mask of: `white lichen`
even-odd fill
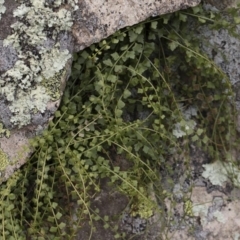
[[[197,116],[197,109],[193,106],[187,107],[189,108],[183,108],[185,107],[181,104],[178,104],[179,109],[181,109],[182,114],[183,118],[182,120],[174,125],[173,132],[172,132],[175,137],[180,138],[184,136],[189,135],[193,133],[196,126],[196,122],[192,119],[192,117]]]
[[[44,8],[44,6],[45,0],[31,0],[32,3],[35,8]]]
[[[27,14],[31,9],[30,7],[26,7],[26,6],[27,5],[24,4],[20,5],[15,11],[14,9],[13,15],[14,17],[18,17],[21,18]]]
[[[5,14],[6,8],[3,4],[4,4],[4,0],[0,0],[0,19],[1,21],[1,16],[4,12]]]
[[[197,123],[193,120],[186,120],[182,119],[182,120],[174,125],[174,127],[173,132],[172,132],[174,136],[178,138],[188,135],[192,134],[195,128],[196,124]]]
[[[233,234],[233,240],[239,240],[240,238],[240,233],[236,232],[234,233]]]

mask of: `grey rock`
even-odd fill
[[[0,73],[2,73],[8,70],[13,67],[17,60],[18,59],[16,50],[12,47],[11,46],[5,47],[3,47],[3,42],[4,41],[0,40],[0,57],[1,55],[0,62]]]

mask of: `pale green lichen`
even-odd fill
[[[26,7],[26,6],[27,5],[24,4],[20,5],[16,10],[15,8],[14,14],[13,12],[14,17],[18,17],[21,18],[28,13],[31,9],[30,7]]]
[[[222,223],[226,223],[227,220],[226,217],[224,217],[223,213],[217,210],[217,211],[213,213],[213,215],[218,222]]]
[[[1,16],[4,12],[5,14],[6,8],[3,4],[4,4],[4,0],[0,0],[0,19],[1,21]]]
[[[202,175],[204,178],[208,178],[210,180],[212,184],[217,185],[224,186],[225,183],[229,180],[231,180],[236,187],[240,187],[240,173],[239,169],[230,162],[228,163],[223,163],[219,161],[216,161],[216,162],[209,164],[204,164],[203,166],[205,169],[202,174]]]
[[[49,79],[51,78],[58,72],[62,69],[63,69],[65,65],[67,60],[71,57],[69,53],[68,54],[68,50],[60,51],[58,49],[54,48],[52,50],[47,53],[45,53],[40,64],[43,70],[42,69],[42,74],[44,78]],[[51,66],[51,68],[48,68],[48,66]]]
[[[234,234],[233,232],[233,240],[239,240],[240,238],[240,233],[239,232],[235,232]]]
[[[12,113],[11,122],[19,127],[29,124],[31,121],[31,114],[37,111],[44,112],[46,108],[47,101],[51,99],[57,100],[60,96],[60,92],[49,92],[59,88],[61,78],[58,74],[65,66],[71,55],[67,49],[63,50],[58,42],[59,33],[63,31],[70,31],[73,23],[72,16],[72,12],[78,8],[76,0],[71,0],[67,1],[68,6],[72,7],[72,11],[61,7],[66,4],[66,0],[58,0],[50,4],[47,0],[31,0],[29,5],[22,4],[13,12],[14,16],[20,20],[11,25],[13,33],[4,40],[4,46],[12,45],[18,53],[18,60],[12,68],[0,76],[0,93],[9,103],[9,108]],[[53,9],[50,7],[60,7],[59,10]],[[58,87],[53,87],[54,82]]]
[[[14,124],[18,124],[19,126],[23,126],[28,124],[31,120],[31,114],[29,113],[35,113],[39,111],[42,113],[45,111],[47,103],[50,99],[50,95],[46,94],[45,88],[41,86],[37,86],[36,89],[31,90],[30,94],[28,93],[21,92],[21,96],[17,96],[18,101],[12,103],[12,104],[9,108],[14,115],[11,118],[11,122]]]
[[[209,203],[204,203],[200,204],[197,204],[192,206],[192,212],[193,216],[198,217],[196,216],[201,216],[201,222],[202,226],[206,226],[208,223],[207,217],[209,206],[210,208]]]
[[[0,171],[4,171],[9,164],[9,162],[8,157],[6,153],[5,154],[1,148],[0,151]]]
[[[196,124],[197,123],[193,120],[186,120],[182,119],[182,120],[174,125],[174,127],[173,132],[172,132],[175,137],[180,138],[184,136],[192,134],[195,128]]]

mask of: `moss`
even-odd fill
[[[9,137],[10,136],[10,132],[7,128],[6,130],[1,122],[0,125],[0,137],[4,136]]]
[[[6,153],[2,151],[4,150],[0,149],[0,171],[6,170],[4,169],[9,165],[9,161]]]
[[[61,82],[60,80],[65,76],[66,72],[66,70],[63,70],[63,69],[57,73],[52,77],[48,79],[45,79],[45,77],[41,83],[42,86],[46,88],[46,90],[47,94],[52,98],[50,99],[54,101],[59,99],[61,95]]]

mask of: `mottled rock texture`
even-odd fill
[[[239,0],[206,0],[205,2],[210,4],[221,10],[222,10],[228,7],[232,7],[237,6],[235,5],[239,3]]]
[[[153,16],[161,15],[167,13],[173,12],[177,10],[195,6],[200,3],[200,0],[175,0],[171,1],[167,0],[160,1],[152,0],[125,0],[111,1],[99,0],[97,1],[80,1],[79,8],[75,13],[76,22],[73,26],[73,35],[76,41],[75,50],[80,50],[85,47],[90,45],[95,42],[99,42],[103,38],[112,34],[121,28],[135,24],[144,20],[148,17]]]
[[[112,34],[121,28],[135,24],[149,17],[172,12],[199,4],[201,0],[164,0],[160,1],[154,0],[117,0],[113,1],[97,0],[16,0],[2,0],[0,4],[0,116],[0,182],[5,180],[24,163],[31,152],[28,141],[45,128],[58,106],[67,80],[71,70],[72,52],[80,50]]]

